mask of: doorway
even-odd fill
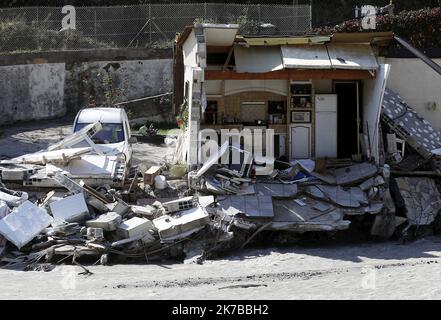
[[[338,110],[337,125],[337,140],[338,158],[343,159],[350,158],[354,155],[358,155],[361,153],[359,137],[360,127],[361,122],[360,115],[360,101],[359,82],[355,81],[350,82],[334,82],[334,91],[337,95],[337,106]]]

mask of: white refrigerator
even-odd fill
[[[317,159],[322,158],[337,158],[337,116],[338,112],[337,101],[337,95],[329,94],[325,95],[316,95],[315,99],[316,119],[315,123],[316,143],[315,145],[316,151],[315,155]]]

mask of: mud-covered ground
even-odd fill
[[[393,242],[330,245],[322,244],[307,248],[298,246],[280,249],[264,249],[239,251],[215,261],[207,261],[203,265],[174,263],[160,264],[99,266],[87,267],[93,274],[88,276],[80,275],[84,270],[77,266],[58,266],[50,272],[23,272],[0,269],[0,299],[212,299],[216,300],[229,299],[441,299],[441,238],[431,237],[405,245]],[[0,128],[0,157],[9,158],[40,150],[70,133],[72,118],[35,124],[18,125],[10,128]],[[134,149],[134,163],[158,164],[162,162],[168,149],[148,144],[135,144]]]
[[[197,299],[227,300],[232,299],[412,299],[441,299],[441,238],[428,238],[405,246],[393,242],[385,243],[308,248],[295,247],[286,249],[245,250],[216,261],[207,261],[204,265],[190,264],[168,264],[97,266],[88,268],[93,274],[88,276],[78,275],[84,270],[77,266],[59,266],[50,272],[20,272],[0,269],[0,299]]]

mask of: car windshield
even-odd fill
[[[92,137],[92,141],[96,144],[110,144],[119,143],[125,141],[124,129],[122,124],[102,123],[102,130]],[[75,132],[79,131],[91,123],[77,123],[75,128]]]

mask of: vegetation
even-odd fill
[[[116,104],[122,101],[129,85],[128,80],[116,81],[116,77],[115,71],[121,66],[117,63],[111,63],[102,68],[94,67],[83,72],[81,76],[82,77],[83,91],[86,100],[85,104],[90,107],[100,106],[104,105],[112,108]]]
[[[85,36],[80,32],[75,30],[57,31],[49,29],[47,23],[43,22],[38,24],[34,23],[29,23],[18,17],[17,19],[0,21],[0,52],[16,52],[43,51],[55,49],[59,50],[76,48],[89,49],[98,47],[101,48],[108,48],[113,46],[109,44],[100,42],[97,43],[94,39]]]
[[[336,24],[354,17],[354,7],[369,4],[380,6],[384,6],[388,4],[390,0],[335,0],[331,1],[327,0],[313,0],[313,25],[317,27],[330,24]],[[176,3],[201,3],[205,2],[214,3],[231,3],[260,4],[264,5],[273,4],[277,4],[290,5],[294,3],[305,4],[309,4],[311,0],[205,0],[134,0],[71,0],[64,3],[76,6],[101,6],[124,5],[133,5],[149,3],[161,4]],[[441,0],[393,0],[396,7],[396,12],[407,10],[415,10],[424,8],[441,6]],[[27,0],[0,0],[0,7],[35,6],[35,2]],[[41,6],[60,6],[65,1],[53,0],[42,0],[37,3]]]
[[[441,7],[436,8],[431,8],[412,11],[404,11],[395,15],[377,16],[377,31],[391,31],[411,42],[415,46],[421,48],[441,48]],[[350,20],[334,26],[319,28],[312,31],[316,34],[328,34],[338,32],[355,32],[362,31],[361,24],[361,20]]]

